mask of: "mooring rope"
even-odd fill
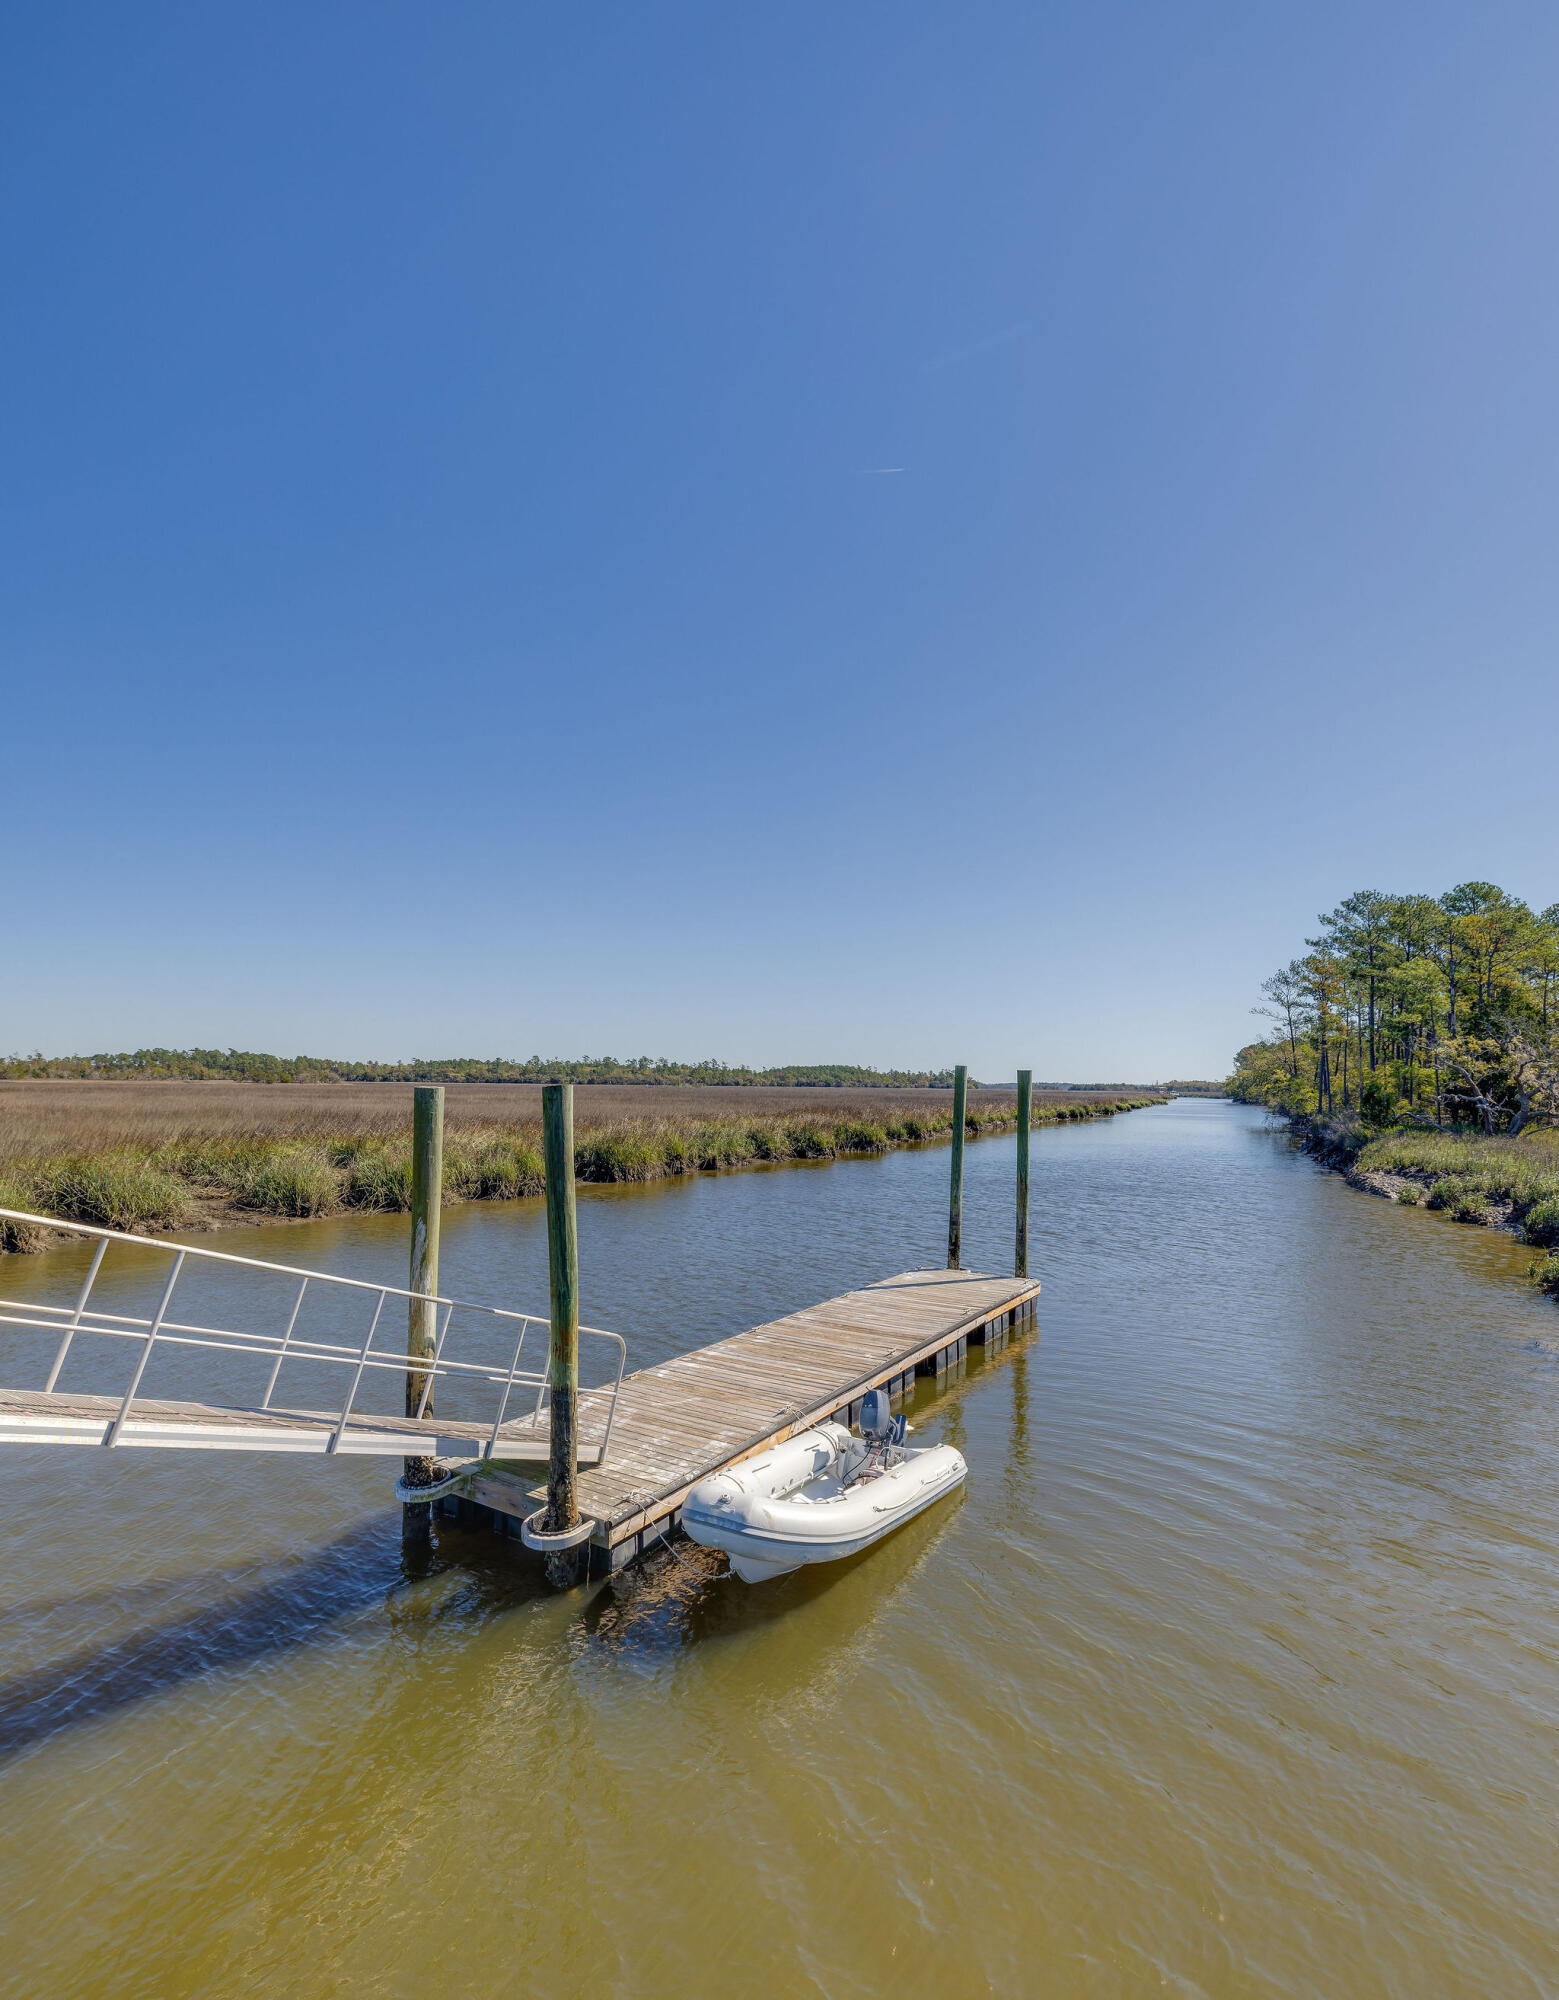
[[[647,1541],[641,1540],[641,1556],[658,1541],[677,1564],[700,1581],[716,1580],[685,1561],[677,1552],[669,1537],[672,1520],[669,1514],[663,1517],[657,1533]],[[630,1504],[635,1503],[646,1508],[654,1502],[655,1495],[646,1496],[640,1489],[633,1489],[625,1497]],[[646,1531],[641,1530],[641,1537]]]

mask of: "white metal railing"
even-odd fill
[[[257,1404],[200,1404],[204,1411],[230,1410],[234,1416],[281,1415],[330,1420],[327,1454],[351,1443],[351,1425],[380,1426],[403,1421],[400,1416],[354,1409],[365,1379],[385,1371],[422,1382],[416,1417],[423,1421],[438,1382],[453,1388],[498,1390],[491,1426],[459,1420],[465,1438],[439,1430],[442,1456],[501,1457],[501,1432],[517,1391],[536,1390],[530,1421],[538,1428],[549,1399],[547,1369],[520,1367],[528,1333],[534,1326],[548,1332],[548,1317],[190,1246],[172,1244],[82,1223],[0,1209],[0,1220],[96,1238],[97,1247],[77,1298],[69,1307],[0,1295],[0,1327],[49,1332],[58,1336],[42,1392],[21,1392],[29,1409],[46,1411],[52,1398],[63,1408],[72,1400],[57,1385],[74,1343],[84,1335],[139,1342],[129,1381],[100,1442],[111,1448],[122,1440],[154,1350],[196,1349],[271,1361],[268,1379]],[[216,1327],[169,1317],[174,1292],[188,1260],[299,1280],[285,1325],[279,1334]],[[167,1257],[171,1263],[154,1311],[147,1316],[88,1307],[111,1244]],[[374,1303],[367,1333],[361,1343],[303,1337],[296,1330],[310,1287],[331,1287],[331,1295],[370,1294]],[[314,1364],[351,1371],[340,1411],[277,1410],[273,1400],[284,1364]],[[426,1358],[374,1343],[386,1303],[392,1299],[429,1306],[436,1326],[433,1354]],[[452,1359],[445,1351],[455,1314],[474,1315],[489,1337],[506,1329],[517,1334],[509,1361]],[[605,1460],[626,1360],[626,1342],[615,1332],[580,1326],[580,1335],[616,1346],[616,1370],[609,1384],[579,1390],[579,1413],[606,1405],[599,1452]],[[428,1441],[420,1433],[404,1432],[409,1451]],[[395,1444],[381,1431],[376,1449],[391,1450]],[[299,1450],[319,1449],[318,1442],[299,1442]],[[180,1434],[181,1445],[200,1440]]]

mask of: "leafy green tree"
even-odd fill
[[[1431,1080],[1434,1122],[1476,1122],[1487,1132],[1517,1135],[1533,1122],[1559,1120],[1559,903],[1538,914],[1496,885],[1473,879],[1437,897],[1359,890],[1325,915],[1308,953],[1263,981],[1261,1014],[1274,1023],[1267,1041],[1242,1050],[1236,1062],[1235,1094],[1286,1108],[1315,1109],[1326,1116],[1358,1110],[1365,1119],[1426,1115]]]
[[[1553,1018],[1555,990],[1559,983],[1559,904],[1553,904],[1534,918],[1521,951],[1520,974],[1537,995],[1541,1027],[1546,1038]]]
[[[1380,977],[1401,960],[1395,925],[1396,908],[1401,899],[1373,889],[1352,894],[1334,910],[1320,918],[1325,938],[1309,942],[1330,952],[1341,967],[1360,982],[1367,1015],[1369,1070],[1377,1066],[1377,1002]]]
[[[1309,982],[1303,963],[1296,959],[1279,969],[1261,984],[1261,992],[1270,1004],[1251,1011],[1281,1022],[1289,1051],[1290,1077],[1297,1078],[1299,1074],[1299,1036],[1308,1019],[1309,999]]]

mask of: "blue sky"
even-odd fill
[[[0,33],[0,666],[6,914],[0,950],[0,1049],[212,1044],[357,1055],[603,1053],[974,1066],[1083,1080],[1223,1073],[1264,974],[1348,891],[1493,879],[1541,904],[1557,898],[1555,786],[1559,507],[1559,14],[1535,7],[426,6],[13,6]]]

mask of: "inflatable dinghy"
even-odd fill
[[[962,1455],[950,1445],[905,1448],[906,1419],[892,1416],[886,1391],[875,1390],[864,1399],[859,1438],[838,1422],[826,1422],[772,1449],[704,1479],[690,1491],[682,1510],[682,1525],[692,1541],[726,1552],[737,1575],[749,1584],[787,1574],[807,1564],[835,1561],[862,1551],[962,1485],[968,1471]]]

